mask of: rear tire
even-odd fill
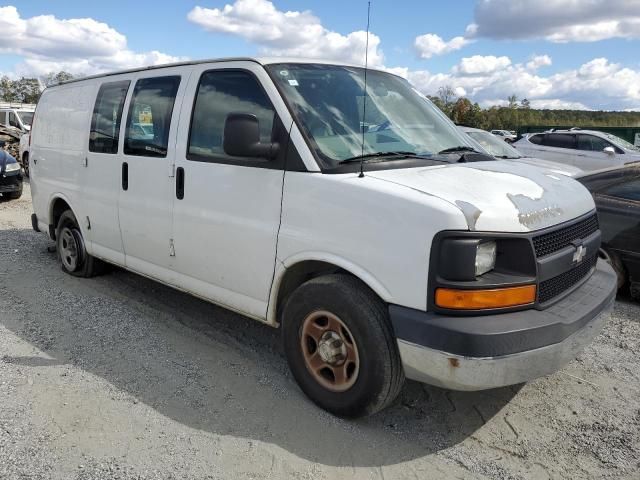
[[[73,213],[69,209],[60,216],[56,230],[56,251],[63,271],[73,276],[89,278],[104,272],[105,263],[88,254],[86,250],[83,236],[76,219]]]
[[[397,397],[404,383],[404,374],[396,341],[388,316],[388,309],[376,294],[356,278],[345,274],[332,274],[310,280],[296,289],[287,300],[283,312],[282,336],[287,360],[293,375],[305,394],[320,407],[336,415],[346,417],[357,417],[374,414],[387,406]]]
[[[24,153],[22,159],[22,166],[24,173],[27,178],[29,178],[29,157],[28,153]]]

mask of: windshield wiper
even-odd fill
[[[344,164],[365,161],[372,158],[383,157],[392,157],[396,156],[404,158],[409,157],[416,157],[421,158],[421,156],[415,152],[405,151],[390,151],[388,152],[379,152],[361,155],[356,156],[342,160],[337,163]]]
[[[495,158],[504,159],[516,159],[525,158],[523,157],[516,157],[505,155],[497,156],[499,155],[494,155]]]
[[[471,147],[467,146],[454,146],[456,147],[447,148],[437,153],[442,154],[461,152],[465,152],[482,153],[480,152],[479,152],[475,149]]]

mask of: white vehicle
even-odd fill
[[[640,161],[640,148],[612,134],[590,130],[570,129],[572,130],[551,130],[547,132],[530,134],[526,135],[513,145],[525,154],[556,162],[575,166],[585,171],[598,170]]]
[[[514,148],[494,135],[487,131],[480,129],[468,127],[457,127],[462,131],[468,135],[476,143],[479,150],[499,159],[514,161],[527,164],[534,165],[554,173],[558,173],[566,176],[575,177],[583,173],[582,169],[568,165],[554,162],[524,155]]]
[[[30,130],[35,110],[35,105],[31,104],[12,103],[0,102],[0,124],[2,124],[16,128],[24,132],[28,132]]]
[[[517,135],[513,132],[505,130],[491,130],[491,134],[492,134],[500,138],[508,143],[514,142],[517,138]]]
[[[30,158],[34,212],[32,226],[54,238],[63,271],[86,278],[97,273],[102,262],[115,264],[282,329],[284,348],[291,370],[302,389],[315,403],[340,416],[359,416],[379,411],[397,396],[405,377],[452,389],[477,390],[519,383],[558,370],[598,334],[615,299],[615,273],[597,254],[601,239],[592,197],[582,185],[567,177],[469,152],[471,143],[442,113],[399,76],[369,69],[365,91],[365,69],[351,66],[281,59],[201,61],[135,70],[72,81],[45,89],[37,108]]]
[[[18,161],[21,165],[24,171],[26,176],[29,177],[29,152],[30,134],[26,133],[20,137],[19,148],[19,156]]]

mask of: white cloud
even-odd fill
[[[23,62],[16,67],[17,73],[23,75],[42,75],[49,72],[65,70],[75,74],[88,74],[176,61],[181,59],[158,51],[138,53],[128,49],[126,37],[108,25],[90,18],[74,19],[59,19],[52,15],[44,15],[23,19],[16,7],[12,6],[0,7],[0,53],[23,56]]]
[[[188,14],[188,20],[212,32],[236,35],[259,45],[265,55],[323,58],[343,61],[358,64],[364,64],[366,45],[366,31],[355,31],[345,35],[326,29],[317,17],[308,11],[280,11],[269,0],[237,0],[232,4],[228,4],[221,8],[207,8],[196,6]],[[370,65],[379,66],[383,64],[383,55],[379,48],[380,38],[374,34],[369,34],[368,60]]]
[[[467,27],[467,36],[471,38],[476,37],[485,37],[499,39],[513,39],[542,38],[555,43],[578,42],[590,42],[613,38],[640,38],[640,0],[550,0],[534,5],[524,0],[479,0],[476,5],[474,22]]]
[[[533,56],[529,62],[527,62],[526,67],[531,70],[536,70],[542,67],[552,65],[552,60],[550,56],[546,55],[537,55]]]
[[[455,51],[460,49],[467,45],[470,41],[464,37],[460,36],[455,37],[448,41],[435,34],[426,34],[415,37],[414,46],[420,58],[427,59],[433,56],[441,55]]]
[[[586,63],[576,69],[567,70],[548,76],[542,76],[535,71],[530,64],[510,64],[505,67],[471,75],[461,70],[465,59],[448,73],[431,73],[425,70],[419,71],[406,70],[404,75],[424,94],[436,94],[439,87],[447,85],[455,89],[463,89],[471,100],[479,102],[482,106],[505,105],[507,97],[514,94],[520,99],[528,98],[534,108],[569,108],[603,110],[633,109],[640,105],[640,70],[635,70],[610,62],[604,58],[598,58]],[[547,63],[546,59],[534,61],[534,66]],[[477,65],[484,61],[476,61]]]
[[[505,56],[498,57],[494,56],[489,56],[473,55],[475,56],[463,58],[458,65],[454,67],[453,72],[462,75],[470,75],[489,74],[497,71],[502,70],[511,65],[511,60]]]

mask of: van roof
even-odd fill
[[[53,88],[59,85],[64,85],[91,79],[145,71],[155,70],[180,66],[194,65],[208,63],[216,63],[238,61],[248,61],[257,63],[261,65],[266,65],[282,63],[319,64],[342,66],[357,67],[363,68],[365,66],[348,63],[329,60],[289,57],[229,57],[225,58],[204,59],[171,63],[167,64],[149,66],[123,70],[77,78],[61,82],[47,88]],[[369,68],[369,70],[373,70],[384,71],[378,68]]]

